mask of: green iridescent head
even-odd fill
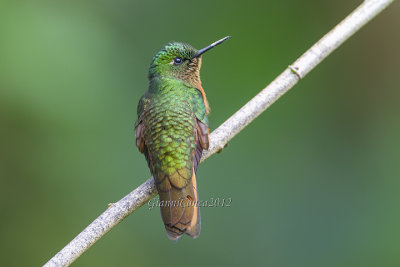
[[[199,79],[199,72],[201,65],[201,55],[205,52],[226,40],[231,36],[228,36],[200,50],[195,49],[194,47],[188,44],[179,42],[173,42],[168,44],[155,55],[150,66],[149,73],[149,77],[150,79],[156,76],[170,76],[184,80],[189,81]]]
[[[152,62],[150,66],[149,75],[150,77],[158,75],[167,75],[169,74],[173,76],[178,72],[184,71],[191,62],[192,58],[197,54],[198,50],[188,44],[179,42],[174,42],[168,44],[155,55]]]

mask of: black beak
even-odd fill
[[[216,46],[220,44],[230,38],[232,36],[229,36],[225,37],[215,42],[204,48],[199,50],[198,53],[193,57],[196,58],[197,58],[207,51]]]

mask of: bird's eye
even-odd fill
[[[174,65],[179,65],[183,62],[182,58],[178,57],[177,57],[175,58],[174,59]]]

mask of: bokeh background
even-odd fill
[[[233,35],[230,40],[203,56],[202,78],[212,109],[210,123],[213,130],[263,88],[308,48],[362,2],[353,0],[323,1],[221,1],[207,0],[192,2],[179,0],[159,1],[27,1],[1,1],[0,8],[0,259],[2,266],[41,266],[107,208],[108,203],[117,201],[147,179],[149,172],[144,158],[135,147],[133,125],[136,118],[136,105],[147,86],[147,70],[152,57],[167,41],[185,41],[199,48],[227,35]],[[198,172],[200,199],[232,198],[231,208],[202,208],[202,233],[196,241],[186,237],[175,244],[166,238],[158,209],[150,210],[145,206],[127,218],[85,253],[73,266],[201,266],[208,265],[257,266],[400,266],[400,218],[400,52],[400,5],[397,1],[342,46],[233,140],[227,148],[201,165]]]

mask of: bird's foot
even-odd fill
[[[223,148],[219,148],[221,149],[217,150],[216,154],[217,152],[218,154],[222,152],[222,150],[228,146],[228,143],[226,143]]]

